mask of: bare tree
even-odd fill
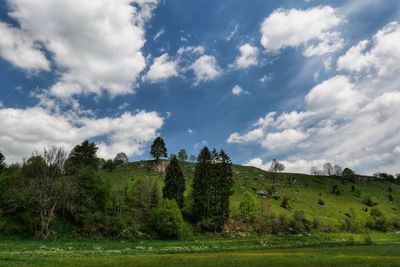
[[[333,168],[334,174],[337,176],[341,176],[343,171],[342,169],[343,168],[338,165],[334,165]]]
[[[324,164],[323,167],[323,173],[328,176],[332,175],[334,171],[333,167],[331,163],[328,162]]]
[[[286,169],[285,165],[279,162],[278,160],[274,159],[273,158],[271,165],[269,169],[269,171],[277,173],[277,172],[281,172],[285,170]]]
[[[312,166],[310,169],[310,174],[313,175],[319,175],[320,171],[316,166]]]

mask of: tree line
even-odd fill
[[[230,157],[223,151],[210,150],[205,146],[197,157],[192,186],[187,190],[186,181],[182,168],[182,159],[187,159],[186,151],[181,150],[178,158],[175,154],[171,156],[165,171],[163,188],[157,178],[139,176],[123,188],[112,191],[108,180],[100,177],[98,170],[110,171],[116,168],[126,168],[129,159],[124,153],[120,153],[112,160],[104,160],[97,157],[98,146],[93,142],[86,140],[72,149],[68,155],[64,148],[53,146],[33,152],[31,156],[20,164],[5,165],[5,155],[0,152],[0,234],[34,236],[46,238],[59,234],[130,238],[145,237],[178,238],[194,227],[200,231],[221,231],[229,216],[229,198],[232,194],[233,181]],[[158,164],[161,157],[167,157],[167,150],[163,138],[157,137],[151,147],[150,153]]]

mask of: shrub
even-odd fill
[[[332,185],[331,189],[331,193],[336,195],[340,195],[340,193],[341,193],[338,185],[334,184],[335,185]]]
[[[365,198],[364,196],[363,203],[366,205],[370,207],[372,207],[378,205],[378,201],[373,197],[369,196],[366,196]]]
[[[258,210],[258,202],[256,198],[252,193],[248,192],[246,192],[243,199],[240,203],[239,210],[240,210],[240,214],[244,221],[248,222],[252,222],[256,219]]]
[[[154,209],[153,214],[153,225],[154,229],[161,238],[172,239],[182,238],[184,224],[181,212],[175,200],[164,199],[160,203],[158,207]]]
[[[388,198],[390,202],[393,202],[394,200],[392,193],[389,193]]]
[[[377,230],[385,232],[389,230],[390,228],[390,224],[386,218],[380,210],[375,207],[373,208],[372,208],[370,212],[371,218],[367,221],[366,226],[371,229]]]
[[[361,225],[357,222],[356,217],[356,215],[353,208],[350,208],[348,212],[347,211],[345,215],[346,215],[341,222],[341,228],[346,231],[355,232],[357,232],[361,230]]]
[[[324,202],[322,199],[319,199],[317,203],[322,206],[324,206],[325,203]]]
[[[291,208],[289,204],[289,200],[287,196],[284,196],[284,197],[280,205],[282,207],[288,210],[292,209]]]
[[[295,211],[293,215],[293,220],[290,224],[290,228],[292,233],[297,233],[295,234],[302,233],[307,233],[311,231],[312,225],[311,221],[307,219],[302,211]]]
[[[374,243],[371,237],[370,236],[366,236],[364,240],[364,241],[366,245],[370,245],[374,244]]]

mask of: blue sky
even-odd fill
[[[0,130],[0,148],[11,162],[20,160],[33,150],[53,144],[63,146],[67,149],[87,138],[100,143],[99,155],[108,158],[120,151],[127,153],[133,161],[148,158],[148,148],[155,135],[164,136],[170,153],[185,147],[189,154],[196,154],[203,145],[225,149],[235,163],[247,164],[267,169],[273,157],[287,164],[288,171],[307,172],[311,166],[319,167],[327,161],[367,173],[378,171],[400,172],[400,122],[400,112],[393,108],[400,102],[399,74],[400,70],[400,1],[299,1],[250,1],[120,0],[116,1],[98,0],[83,4],[76,0],[49,1],[0,0],[0,119],[3,126]]]

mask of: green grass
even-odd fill
[[[10,239],[4,240],[0,243],[0,266],[161,266],[165,267],[172,266],[397,266],[400,259],[398,252],[400,248],[400,234],[390,233],[375,233],[369,233],[374,241],[373,245],[365,245],[365,235],[337,233],[333,234],[322,234],[306,236],[269,236],[257,237],[253,236],[229,238],[224,237],[216,238],[202,237],[198,239],[189,241],[167,241],[145,240],[130,241],[114,240],[99,240],[95,241],[83,240],[51,240],[47,241],[37,240]]]
[[[280,197],[279,199],[267,199],[258,197],[260,201],[268,203],[271,207],[273,212],[290,216],[295,210],[303,211],[306,217],[310,219],[318,218],[322,225],[334,228],[338,228],[339,222],[345,218],[351,207],[356,215],[356,220],[364,226],[369,217],[370,207],[367,207],[361,202],[365,196],[371,196],[377,199],[379,204],[376,207],[391,221],[400,221],[400,186],[386,182],[374,181],[363,183],[350,183],[342,184],[338,178],[322,176],[312,176],[304,174],[286,173],[281,173],[275,174],[252,167],[234,165],[233,169],[235,182],[234,187],[234,193],[231,199],[231,209],[233,214],[237,210],[244,192],[248,191],[261,190],[265,191],[270,186],[274,185]],[[99,175],[110,182],[113,190],[118,190],[122,189],[138,177],[153,177],[157,179],[162,187],[163,179],[163,172],[150,171],[140,168],[141,162],[134,162],[129,164],[128,168],[116,170],[112,172],[108,172],[100,171]],[[193,177],[194,164],[185,162],[182,167],[186,180],[186,185],[189,190]],[[283,209],[280,204],[284,195],[289,196],[289,203],[292,208],[290,211]],[[331,193],[331,188],[334,184],[338,185],[341,192],[340,196]],[[390,185],[393,189],[394,202],[388,200],[388,189]],[[361,192],[361,196],[356,196],[351,190],[352,185]],[[289,177],[294,178],[296,182],[292,185],[288,185],[286,181]],[[324,207],[318,204],[319,198],[325,202]],[[368,208],[368,212],[363,211],[364,208]]]

